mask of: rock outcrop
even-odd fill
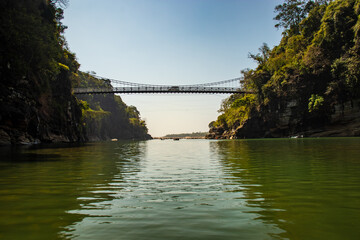
[[[66,142],[85,141],[86,137],[81,126],[81,111],[76,101],[75,97],[71,95],[70,88],[70,84],[68,85],[69,89],[56,88],[58,94],[54,95],[50,89],[39,94],[33,79],[23,79],[22,83],[14,87],[3,89],[0,100],[0,144],[24,144],[46,142]],[[64,86],[65,79],[58,79]],[[53,85],[56,86],[56,80]]]
[[[333,106],[331,114],[322,120],[316,119],[316,122],[311,123],[311,119],[306,119],[306,117],[299,115],[298,106],[296,102],[289,102],[285,108],[281,111],[276,113],[270,114],[265,117],[255,113],[241,125],[235,125],[230,129],[225,129],[224,126],[216,127],[212,127],[209,132],[206,138],[213,139],[232,139],[255,138],[267,138],[290,137],[349,137],[360,136],[360,100],[349,102],[342,104],[338,104]]]

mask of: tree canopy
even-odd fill
[[[298,33],[299,29],[299,25],[302,20],[306,18],[311,10],[315,7],[326,4],[331,1],[327,0],[285,0],[284,4],[280,4],[275,7],[275,12],[278,14],[273,18],[279,22],[274,26],[277,28],[284,28],[284,34],[292,30],[294,33]]]
[[[224,101],[220,109],[222,113],[212,125],[217,126],[222,126],[226,129],[233,129],[241,125],[251,117],[258,116],[268,119],[274,119],[292,103],[296,107],[301,123],[297,122],[298,126],[314,123],[328,119],[335,104],[340,104],[360,98],[360,41],[359,37],[360,25],[360,0],[317,1],[293,0],[286,0],[283,4],[276,6],[275,10],[277,14],[275,18],[278,22],[275,27],[283,28],[283,37],[279,45],[271,49],[265,43],[256,54],[249,54],[250,58],[254,59],[258,65],[255,69],[246,69],[242,71],[244,78],[244,87],[248,90],[256,93],[251,95],[234,95]]]

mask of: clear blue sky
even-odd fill
[[[278,44],[281,38],[281,31],[274,28],[274,7],[284,1],[278,0],[101,0],[70,0],[69,6],[65,10],[64,24],[68,26],[65,35],[71,50],[76,53],[82,71],[95,71],[99,76],[126,81],[141,83],[175,85],[214,82],[239,77],[241,69],[257,67],[248,56],[248,52],[257,53],[260,46],[265,42],[271,47]],[[136,106],[148,125],[149,133],[155,136],[162,136],[169,133],[207,131],[209,122],[216,120],[221,102],[228,95],[161,95],[120,95],[126,104]]]

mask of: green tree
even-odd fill
[[[248,54],[257,64],[256,69],[246,69],[242,71],[244,78],[243,82],[245,89],[254,92],[253,98],[238,98],[231,96],[222,103],[220,110],[221,114],[211,126],[217,128],[221,127],[225,131],[231,129],[237,129],[242,123],[251,125],[255,121],[263,120],[264,124],[262,131],[267,136],[273,129],[282,133],[286,132],[303,131],[329,123],[334,105],[344,104],[359,99],[360,95],[360,0],[313,1],[309,0],[285,0],[283,4],[276,6],[275,10],[277,14],[275,18],[278,22],[276,28],[283,28],[283,36],[279,45],[271,49],[264,45],[259,49],[259,54]],[[294,122],[290,119],[287,130],[277,129],[278,121],[290,112]]]
[[[260,53],[256,54],[249,53],[249,58],[253,59],[255,61],[260,65],[265,64],[267,60],[268,60],[270,56],[271,50],[266,43],[262,43],[264,44],[259,48]]]
[[[326,4],[331,1],[325,0],[314,0],[316,1],[308,0],[284,0],[286,1],[282,4],[275,6],[275,12],[278,14],[273,18],[279,22],[274,26],[279,29],[280,27],[285,29],[284,34],[289,33],[287,32],[294,33],[299,33],[299,25],[302,20],[306,18],[308,14],[314,7],[319,5]]]

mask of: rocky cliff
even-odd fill
[[[53,0],[46,1],[40,0],[1,0],[0,5],[0,144],[25,144],[32,143],[73,142],[93,140],[106,140],[110,138],[122,138],[149,139],[145,122],[140,119],[138,112],[133,113],[134,108],[128,108],[119,97],[113,95],[105,96],[87,96],[92,109],[87,105],[86,101],[81,101],[72,94],[72,84],[85,79],[79,80],[79,64],[76,60],[75,54],[68,49],[63,33],[66,28],[61,22],[63,11],[58,5],[59,1]]]
[[[81,110],[75,98],[71,93],[69,87],[69,82],[67,85],[65,75],[60,75],[52,82],[53,87],[41,92],[39,88],[39,79],[31,79],[25,77],[19,81],[12,81],[18,83],[11,86],[2,86],[0,101],[0,144],[10,144],[21,143],[19,144],[46,142],[64,142],[85,141],[86,137],[82,131],[81,120]],[[53,92],[52,88],[57,90]]]
[[[253,113],[251,117],[246,120],[240,125],[234,124],[231,129],[226,129],[222,126],[214,127],[210,128],[207,138],[212,139],[232,139],[255,138],[268,138],[291,137],[349,137],[360,136],[360,100],[356,100],[334,105],[329,116],[321,121],[316,120],[313,122],[305,117],[298,114],[298,106],[296,101],[290,102],[287,105],[281,112],[277,112],[267,117],[262,116],[258,113]]]

